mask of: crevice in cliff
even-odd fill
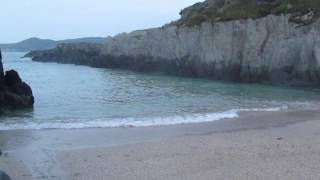
[[[260,58],[264,53],[264,51],[269,41],[271,32],[269,25],[269,18],[267,18],[265,19],[266,23],[266,27],[265,25],[266,29],[266,36],[263,41],[260,47],[259,54]]]

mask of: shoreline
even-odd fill
[[[4,154],[0,158],[0,168],[6,171],[15,179],[86,179],[97,176],[92,179],[100,179],[104,177],[111,177],[108,179],[144,179],[142,176],[148,173],[145,179],[191,179],[192,175],[181,174],[181,177],[170,175],[171,169],[167,167],[173,165],[169,157],[173,160],[181,153],[183,154],[178,161],[182,161],[188,164],[184,168],[184,163],[173,166],[179,170],[192,170],[196,167],[190,165],[195,161],[199,163],[197,167],[203,167],[200,159],[212,155],[210,149],[214,151],[222,146],[227,146],[233,149],[229,155],[223,153],[217,157],[222,164],[228,163],[228,158],[240,152],[234,149],[243,140],[243,149],[250,151],[250,148],[260,147],[260,143],[265,142],[265,147],[274,150],[274,143],[281,141],[285,136],[290,135],[291,139],[285,138],[286,142],[297,143],[298,149],[286,147],[288,151],[300,151],[302,147],[302,142],[309,146],[316,160],[319,155],[316,150],[319,148],[316,142],[318,138],[313,137],[320,135],[320,130],[316,132],[316,127],[320,127],[320,111],[316,110],[309,111],[251,112],[241,112],[239,118],[227,119],[218,121],[201,123],[164,126],[121,128],[97,128],[75,129],[29,130],[20,130],[0,131],[0,148]],[[206,175],[219,178],[216,173],[212,174],[207,171],[196,179],[205,179]],[[150,161],[155,165],[163,168],[158,172],[146,163]],[[146,165],[148,172],[141,172],[140,165]],[[260,149],[247,155],[263,153],[264,149]],[[130,162],[131,157],[139,156],[139,161]],[[122,164],[116,170],[112,169],[112,164]],[[259,155],[257,162],[247,165],[253,167],[261,160]],[[278,152],[271,152],[270,157],[279,156]],[[218,165],[213,160],[208,160],[209,165]],[[155,155],[166,154],[166,161],[161,157]],[[314,139],[314,143],[308,142],[312,136]],[[293,129],[298,130],[296,134],[292,134]],[[200,141],[208,146],[198,145]],[[185,148],[187,145],[198,148]],[[198,151],[205,152],[194,156]],[[304,155],[309,157],[309,154],[302,154],[301,159]],[[303,141],[296,142],[297,138]],[[270,135],[274,136],[270,140]],[[261,137],[261,142],[257,138]],[[243,171],[239,168],[239,173]],[[207,142],[216,142],[211,144]],[[248,175],[247,178],[253,177]],[[114,156],[119,158],[111,158]],[[174,147],[173,149],[167,147]]]
[[[218,112],[210,112],[203,114],[197,113],[186,115],[180,115],[159,117],[141,118],[143,120],[132,120],[132,118],[121,118],[110,121],[88,121],[83,123],[79,122],[70,122],[72,123],[58,122],[37,123],[19,124],[0,124],[0,131],[13,131],[28,130],[32,131],[41,130],[59,130],[63,129],[67,130],[84,129],[96,129],[105,128],[109,129],[116,128],[135,128],[167,126],[177,126],[181,125],[209,123],[222,120],[239,118],[242,114],[246,113],[263,112],[276,112],[295,111],[294,109],[290,109],[286,106],[282,106],[280,107],[267,108],[249,109],[232,109],[224,111]],[[308,109],[307,106],[303,108]]]

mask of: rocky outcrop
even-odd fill
[[[0,180],[12,180],[6,173],[0,170]]]
[[[314,18],[316,13],[307,15],[312,22],[307,24],[298,22],[293,22],[291,18],[299,16],[295,14],[271,14],[255,19],[250,18],[227,21],[205,21],[191,27],[183,24],[172,24],[159,28],[123,33],[113,37],[109,37],[103,45],[95,46],[87,44],[68,45],[68,44],[61,45],[52,50],[44,51],[35,51],[28,54],[36,61],[49,61],[80,64],[108,68],[122,68],[143,71],[157,71],[177,75],[241,82],[277,84],[304,86],[320,86],[320,21]],[[199,3],[196,7],[202,7]],[[189,13],[193,11],[189,9]]]
[[[8,71],[4,74],[2,61],[1,50],[0,53],[0,114],[4,113],[5,110],[24,108],[29,108],[33,106],[34,102],[34,98],[30,86],[23,82],[16,71],[12,70]]]

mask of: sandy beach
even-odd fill
[[[34,130],[0,131],[0,148],[2,152],[0,159],[0,169],[4,170],[15,180],[43,179],[86,180],[190,180],[239,179],[320,179],[320,111],[311,110],[298,112],[247,112],[241,113],[240,118],[222,120],[209,123],[188,124],[182,125],[132,128],[79,129],[67,130],[60,129],[52,130]]]

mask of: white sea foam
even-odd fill
[[[117,119],[105,121],[106,120],[94,120],[83,122],[72,122],[72,120],[69,122],[45,122],[39,123],[33,122],[10,124],[4,123],[0,123],[0,130],[30,130],[53,129],[70,129],[93,128],[106,128],[129,127],[144,127],[149,126],[170,125],[183,124],[194,123],[209,122],[214,121],[231,118],[235,118],[239,117],[239,112],[250,111],[263,111],[272,112],[279,111],[287,109],[287,107],[282,107],[273,108],[257,109],[233,109],[228,111],[222,112],[218,112],[203,114],[197,114],[181,116],[160,117],[148,118],[131,118]]]

